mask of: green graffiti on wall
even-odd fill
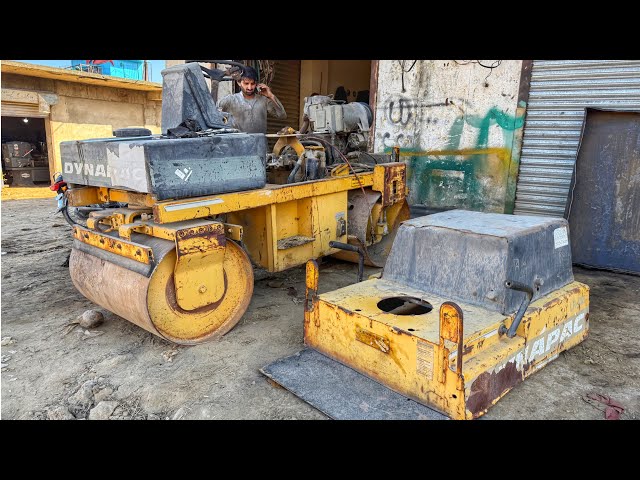
[[[519,109],[517,117],[510,115],[494,107],[483,116],[470,115],[457,117],[449,129],[449,136],[445,149],[437,151],[422,151],[418,148],[401,150],[401,155],[407,157],[408,171],[407,181],[410,191],[409,200],[410,204],[423,204],[435,209],[460,208],[474,210],[512,213],[513,209],[515,189],[515,179],[517,175],[519,159],[511,158],[514,145],[514,135],[524,126],[524,109]],[[460,144],[465,124],[478,129],[474,148],[460,149]],[[503,138],[503,147],[488,147],[490,128],[496,124],[501,127]],[[392,150],[388,148],[384,150],[388,153]]]

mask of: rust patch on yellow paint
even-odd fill
[[[381,202],[382,206],[388,206],[404,200],[406,196],[406,165],[402,162],[391,163],[376,165],[374,169],[373,185],[373,189],[381,192]]]
[[[470,394],[467,403],[467,409],[476,417],[492,405],[493,401],[499,398],[508,390],[523,380],[522,374],[517,368],[515,362],[510,362],[504,368],[497,372],[484,372],[477,377],[470,387]]]
[[[74,226],[73,231],[73,235],[76,240],[109,252],[146,264],[150,264],[153,259],[153,250],[145,245],[123,240],[93,232],[80,226]]]
[[[465,344],[462,350],[463,357],[464,356],[470,355],[474,350],[480,350],[482,347],[484,343],[485,340],[486,339],[482,338],[475,343]]]

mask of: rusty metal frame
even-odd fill
[[[398,202],[404,200],[406,196],[406,167],[403,162],[394,163],[380,164],[374,167],[373,182],[372,188],[382,193],[381,200],[382,206],[388,206]]]
[[[154,260],[152,249],[144,245],[129,241],[115,238],[111,236],[101,234],[80,226],[73,226],[73,235],[75,239],[81,242],[124,257],[146,264],[151,264]]]

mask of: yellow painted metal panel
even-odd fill
[[[277,225],[276,236],[277,240],[293,236],[299,234],[298,227],[299,222],[298,211],[298,201],[292,201],[276,205],[276,217],[280,220]]]
[[[210,223],[212,224],[179,229],[176,232],[175,239],[177,250],[177,259],[174,269],[174,277],[177,304],[182,308],[189,311],[212,304],[220,299],[225,292],[223,263],[226,249],[226,238],[224,232],[224,225],[220,223]]]
[[[584,340],[588,333],[588,286],[578,282],[574,282],[532,303],[519,326],[516,337],[509,339],[516,343],[507,351],[499,351],[495,348],[486,348],[479,354],[465,361],[465,375],[468,416],[476,417],[485,413],[487,409],[519,382],[557,357],[560,352],[572,347]],[[503,335],[498,345],[503,345],[507,340]]]
[[[266,235],[267,243],[268,267],[270,271],[278,271],[277,242],[277,227],[276,206],[272,204],[265,207]]]
[[[45,199],[51,199],[56,196],[56,192],[54,192],[48,187],[21,187],[5,185],[1,185],[1,193],[0,200],[11,200],[34,199],[38,198]]]
[[[336,290],[321,294],[320,298],[328,303],[336,304],[349,311],[359,311],[363,315],[381,322],[392,328],[394,327],[408,332],[412,328],[412,334],[438,345],[439,340],[438,311],[447,298],[415,289],[384,279],[371,279]],[[477,338],[476,332],[486,333],[497,329],[497,325],[504,319],[503,315],[470,304],[458,303],[463,312],[465,325],[464,332],[465,342]],[[395,315],[384,312],[376,304],[385,298],[402,295],[416,297],[429,303],[434,307],[431,312],[421,315]]]
[[[154,207],[155,220],[161,223],[165,223],[197,218],[244,210],[274,204],[283,203],[304,198],[315,197],[357,188],[359,184],[354,175],[348,177],[332,178],[309,182],[304,182],[292,185],[274,186],[270,185],[263,189],[209,196],[177,201],[158,202]],[[371,186],[373,181],[373,173],[359,174],[359,179],[363,186]]]
[[[243,236],[243,242],[253,262],[264,268],[269,268],[269,257],[266,224],[266,211],[269,207],[261,207],[237,212],[232,212],[227,215],[228,222],[235,224],[242,225],[244,230],[249,233]]]
[[[148,265],[153,257],[152,249],[144,245],[128,241],[122,240],[109,236],[100,234],[79,226],[73,226],[73,234],[74,238],[84,243],[101,249]]]
[[[325,354],[403,394],[457,419],[478,417],[525,377],[555,358],[561,352],[586,338],[588,327],[588,286],[574,282],[532,303],[514,338],[498,335],[498,329],[503,322],[508,326],[512,319],[478,307],[460,304],[464,330],[460,333],[459,314],[445,318],[442,329],[438,312],[445,299],[384,280],[373,279],[321,295],[312,308],[305,308],[305,343]],[[396,315],[382,311],[377,305],[381,299],[401,295],[415,296],[430,302],[434,307],[433,311],[420,315]]]
[[[326,255],[330,252],[334,252],[337,250],[329,248],[329,242],[335,240],[347,243],[347,235],[338,236],[337,233],[339,218],[347,219],[347,191],[327,195],[321,196],[316,198],[317,206],[317,217],[318,221],[317,230],[318,234],[316,238],[318,238],[317,250],[314,252],[315,256],[321,256]]]

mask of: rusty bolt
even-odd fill
[[[199,289],[199,291],[202,295],[203,294],[207,291],[207,289],[205,285],[201,285]]]

